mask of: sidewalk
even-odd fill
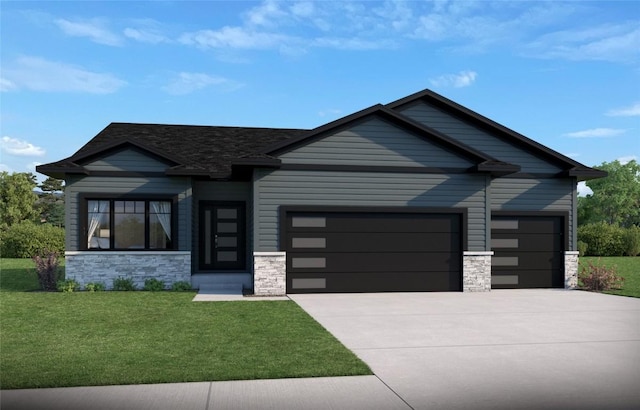
[[[110,386],[12,390],[0,391],[0,409],[5,410],[105,410],[109,409],[128,410],[195,410],[258,409],[262,410],[299,409],[348,409],[352,410],[389,409],[411,409],[408,405],[375,376],[351,376],[349,377],[336,377],[235,381],[142,385]]]

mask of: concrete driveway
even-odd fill
[[[546,290],[497,290],[487,293],[407,293],[291,295],[292,299],[370,366],[378,378],[413,409],[640,409],[640,299],[584,292],[583,291]]]

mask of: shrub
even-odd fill
[[[132,278],[129,278],[119,277],[113,280],[113,290],[118,291],[132,291],[136,290],[136,286]]]
[[[602,222],[598,223],[583,225],[578,228],[578,240],[587,243],[587,256],[621,256],[624,252],[624,243],[623,239],[624,233],[624,229],[620,227],[606,223]]]
[[[580,256],[585,256],[586,253],[588,249],[588,244],[582,241],[578,241],[577,243],[577,247]]]
[[[42,289],[46,291],[55,291],[57,288],[57,282],[61,279],[60,275],[58,253],[53,251],[42,251],[42,252],[33,256],[33,259],[39,283]]]
[[[160,291],[164,290],[164,282],[160,280],[154,278],[150,278],[145,280],[143,289],[146,291]]]
[[[590,260],[588,266],[583,266],[578,276],[580,288],[591,291],[602,291],[614,289],[621,289],[624,281],[624,278],[618,275],[615,267],[607,267],[601,264],[599,260],[597,264],[595,264]]]
[[[626,229],[623,236],[624,248],[624,253],[629,256],[636,256],[640,254],[640,227],[636,226],[632,226]]]
[[[32,258],[46,250],[62,254],[64,250],[65,232],[63,228],[58,227],[48,224],[36,224],[30,221],[25,221],[9,226],[6,230],[0,232],[0,253],[3,257],[10,258]]]
[[[105,291],[106,287],[104,283],[100,282],[90,282],[85,285],[85,290],[89,292]]]
[[[76,281],[72,279],[69,279],[65,280],[61,280],[57,282],[56,286],[57,290],[66,293],[71,293],[75,291],[80,290],[80,284]]]
[[[179,282],[174,282],[171,287],[172,292],[173,291],[191,291],[192,289],[191,285],[189,282],[185,281],[177,281]]]

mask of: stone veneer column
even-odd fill
[[[491,290],[491,258],[494,252],[492,251],[463,251],[463,292],[487,292]]]
[[[579,251],[565,251],[564,258],[564,262],[565,280],[564,285],[565,289],[576,289],[578,285],[578,269]]]
[[[261,296],[278,296],[286,294],[286,252],[254,252],[254,294]]]
[[[103,283],[108,290],[113,288],[113,280],[119,277],[132,278],[138,289],[143,289],[145,279],[153,278],[163,281],[166,288],[170,288],[173,283],[180,281],[191,282],[191,251],[185,251],[81,251],[66,251],[65,256],[65,278],[74,279],[83,287],[88,283],[95,282]]]

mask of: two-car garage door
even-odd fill
[[[429,291],[461,291],[462,233],[462,217],[460,213],[371,212],[301,211],[287,211],[283,217],[285,223],[282,240],[287,252],[287,293],[334,292]]]

